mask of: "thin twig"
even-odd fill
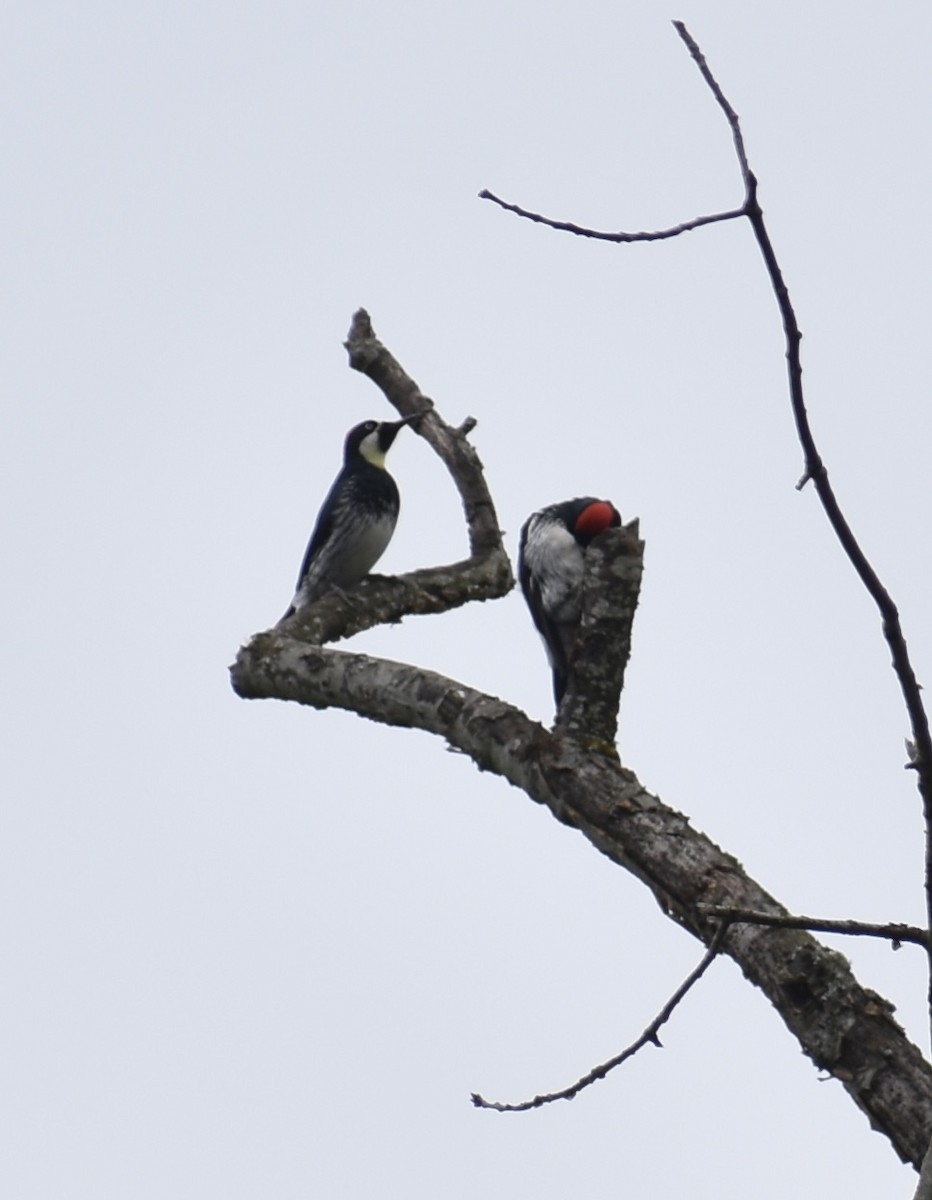
[[[851,920],[835,920],[809,917],[800,915],[764,913],[724,906],[704,906],[701,911],[709,916],[734,924],[743,923],[778,928],[794,929],[843,935],[873,937],[889,940],[895,949],[905,942],[929,948],[929,935],[927,930],[901,923],[870,923]]]
[[[557,221],[503,200],[485,188],[479,194],[479,198],[492,201],[503,209],[550,228],[597,240],[615,243],[629,243],[665,240],[706,225],[736,219],[746,215],[743,208],[702,216],[666,229],[655,231],[625,232],[613,232],[599,231],[568,222]]]
[[[839,505],[811,430],[804,399],[800,353],[801,331],[765,224],[758,198],[758,182],[749,165],[739,119],[711,71],[702,52],[682,21],[672,22],[729,123],[745,188],[745,201],[741,208],[685,222],[671,229],[650,233],[605,233],[566,222],[558,222],[501,200],[485,189],[480,195],[529,220],[580,236],[615,242],[653,241],[675,236],[703,225],[747,215],[762,254],[781,315],[784,330],[791,407],[804,456],[804,472],[796,488],[800,489],[811,480],[830,524],[852,566],[877,607],[881,617],[883,634],[891,651],[893,669],[899,683],[910,722],[915,756],[909,767],[917,772],[926,830],[925,894],[928,926],[932,930],[932,732],[900,622],[898,608],[863,551]],[[929,1012],[932,1021],[932,939],[925,939],[929,956]]]
[[[685,44],[727,119],[732,131],[736,152],[744,180],[751,174],[737,114],[725,96],[707,64],[704,56],[682,21],[674,20],[673,24]]]
[[[729,922],[724,919],[719,925],[703,957],[695,969],[691,972],[640,1036],[622,1052],[591,1070],[569,1087],[556,1092],[536,1096],[530,1100],[512,1104],[485,1100],[479,1093],[472,1093],[471,1099],[474,1106],[501,1112],[520,1112],[538,1108],[557,1100],[572,1100],[581,1090],[606,1077],[609,1072],[633,1056],[647,1044],[663,1047],[658,1035],[660,1029],[670,1018],[676,1008],[709,967],[718,954]]]
[[[900,623],[898,609],[862,549],[841,510],[813,436],[804,399],[800,355],[801,331],[766,227],[757,196],[757,180],[748,163],[737,115],[725,98],[702,53],[682,22],[675,20],[674,25],[727,118],[733,135],[746,189],[746,211],[760,249],[779,307],[785,335],[791,406],[804,455],[805,471],[798,488],[811,479],[831,526],[851,564],[881,613],[883,634],[892,654],[893,666],[906,705],[916,749],[915,767],[923,806],[926,831],[925,883],[927,922],[932,930],[932,733]],[[930,966],[928,996],[930,1017],[932,1021],[932,941],[926,940]]]

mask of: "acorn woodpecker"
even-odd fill
[[[584,573],[584,551],[594,537],[611,527],[620,526],[620,515],[611,502],[590,497],[583,497],[551,505],[531,515],[521,529],[518,564],[520,583],[534,623],[544,642],[552,670],[555,702],[558,710],[566,689],[572,656],[581,615],[581,590]]]
[[[366,576],[388,546],[398,518],[400,501],[397,485],[385,468],[385,457],[401,428],[420,417],[420,412],[395,422],[366,421],[352,428],[346,436],[344,447],[344,466],[334,482],[321,508],[300,569],[295,595],[284,619],[315,601],[331,588],[344,589],[353,587]]]

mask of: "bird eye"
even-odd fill
[[[371,420],[367,421],[365,427],[367,432],[373,432],[377,427],[377,422]]]

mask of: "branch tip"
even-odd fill
[[[541,1107],[557,1100],[572,1100],[584,1089],[603,1079],[612,1071],[649,1043],[663,1049],[658,1031],[670,1018],[677,1007],[719,954],[727,927],[727,922],[720,921],[700,962],[679,986],[664,1006],[639,1037],[619,1054],[594,1068],[570,1086],[557,1092],[536,1096],[531,1100],[513,1104],[486,1101],[477,1093],[473,1093],[474,1105],[502,1112],[519,1112]]]

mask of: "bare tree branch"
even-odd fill
[[[746,180],[751,175],[738,116],[724,94],[712,73],[698,45],[688,32],[684,22],[674,19],[673,25],[689,50],[704,79],[722,110],[731,128],[736,152],[743,178]]]
[[[811,429],[804,399],[800,353],[801,331],[764,220],[757,196],[757,180],[748,163],[737,115],[723,95],[700,50],[682,22],[676,21],[674,25],[724,112],[731,127],[746,189],[746,212],[763,257],[781,315],[786,341],[790,398],[798,435],[804,453],[805,471],[798,488],[811,479],[830,524],[852,566],[881,613],[883,634],[891,650],[894,671],[900,684],[911,725],[916,752],[914,763],[923,805],[926,834],[925,889],[928,928],[932,929],[932,734],[895,603],[865,555],[839,505]],[[928,942],[929,968],[928,1003],[932,1022],[932,942]]]
[[[572,223],[555,220],[503,200],[486,188],[479,193],[479,198],[491,201],[500,207],[531,221],[559,231],[569,232],[578,236],[615,243],[649,242],[668,239],[703,226],[739,218],[745,215],[745,207],[699,217],[670,228],[656,231],[626,232],[613,232],[599,231]]]
[[[474,1106],[502,1112],[523,1112],[561,1099],[572,1100],[581,1090],[606,1077],[608,1073],[633,1056],[648,1043],[660,1047],[659,1030],[670,1018],[678,1005],[702,976],[718,954],[727,922],[723,922],[719,927],[701,961],[687,977],[639,1037],[624,1050],[612,1058],[594,1068],[569,1087],[556,1092],[536,1096],[531,1100],[512,1104],[488,1101],[476,1092],[471,1095]]]
[[[514,577],[479,457],[466,438],[477,422],[468,416],[457,429],[445,424],[429,399],[374,334],[369,314],[362,308],[354,314],[346,343],[351,366],[372,379],[402,416],[425,414],[414,430],[429,443],[447,467],[462,499],[472,555],[469,559],[396,577],[369,576],[348,596],[333,592],[281,622],[280,627],[302,640],[318,646],[347,637],[380,624],[398,623],[406,615],[446,612],[474,600],[494,599],[505,595],[514,585]]]
[[[644,543],[638,539],[638,524],[637,519],[624,527],[607,530],[587,546],[581,620],[566,691],[557,715],[556,728],[568,735],[585,739],[587,745],[614,754],[618,711],[625,670],[630,655],[632,627],[639,596],[643,565]]]
[[[708,915],[710,909],[790,915],[731,858],[648,791],[612,754],[592,753],[579,717],[573,729],[546,730],[513,706],[425,669],[326,648],[319,643],[415,612],[439,612],[472,599],[505,594],[513,579],[478,459],[463,437],[432,411],[418,424],[445,457],[463,497],[474,553],[467,562],[418,572],[396,579],[370,577],[345,597],[329,596],[242,647],[232,670],[233,689],[246,698],[275,697],[317,707],[340,707],[386,724],[432,731],[483,768],[501,775],[566,824],[578,829],[604,854],[648,884],[666,914],[710,946],[721,923]],[[858,985],[845,959],[801,930],[731,924],[721,938],[721,946],[764,993],[815,1064],[839,1080],[876,1127],[884,1131],[900,1155],[919,1166],[932,1135],[932,1070],[892,1017],[892,1004]],[[626,563],[609,537],[602,552],[587,557],[586,618],[581,679],[599,642],[601,622],[616,620],[610,593],[617,569],[628,572],[629,637],[640,572],[640,544],[635,541]],[[370,374],[403,414],[433,407],[372,334],[366,314],[357,314],[349,344],[355,365]],[[624,647],[610,673],[619,689],[626,656]],[[608,687],[608,674],[592,676],[595,692]],[[592,718],[600,721],[598,700],[587,701]],[[615,536],[635,535],[630,527]]]
[[[896,950],[904,943],[912,943],[928,949],[930,935],[924,929],[900,923],[869,923],[850,920],[834,920],[796,915],[784,915],[735,909],[719,906],[713,906],[704,910],[709,916],[731,923],[744,923],[776,928],[795,929],[852,936],[866,936],[889,940]]]
[[[552,228],[587,237],[616,242],[648,241],[671,236],[717,221],[747,215],[762,255],[781,314],[785,337],[791,406],[804,457],[804,473],[797,486],[800,490],[811,479],[832,528],[852,566],[880,612],[883,634],[891,650],[893,668],[899,683],[911,725],[915,756],[909,767],[917,772],[926,830],[925,882],[927,923],[932,929],[932,735],[917,679],[909,656],[896,605],[865,555],[839,505],[811,429],[804,400],[800,353],[801,331],[767,230],[758,198],[758,182],[749,164],[738,115],[723,93],[702,52],[682,21],[672,22],[729,123],[745,188],[745,201],[741,208],[709,217],[703,217],[655,234],[606,234],[566,222],[558,222],[503,201],[485,189],[480,195],[523,217]],[[929,1013],[932,1022],[932,940],[928,943],[929,961]]]
[[[281,627],[257,636],[240,651],[232,672],[235,691],[247,698],[275,697],[317,707],[340,707],[386,724],[429,731],[472,758],[480,768],[497,773],[549,809],[558,820],[579,830],[602,852],[650,886],[664,912],[708,945],[720,923],[706,914],[709,908],[789,915],[733,859],[645,789],[634,774],[607,755],[590,751],[583,739],[547,730],[507,703],[425,669],[311,645]],[[764,993],[815,1064],[839,1080],[875,1127],[883,1130],[901,1156],[919,1165],[932,1133],[932,1070],[895,1021],[890,1003],[858,985],[845,958],[798,929],[772,929],[744,924],[729,927],[721,946]],[[394,581],[367,581],[352,595],[362,598]]]
[[[368,376],[404,417],[420,412],[429,414],[417,425],[417,432],[426,439],[447,467],[461,496],[467,523],[472,557],[501,553],[510,573],[510,563],[504,551],[493,502],[487,486],[478,456],[465,437],[477,426],[474,418],[468,416],[458,429],[451,428],[437,414],[431,399],[426,396],[374,334],[368,312],[361,308],[354,315],[346,343],[351,367]]]

